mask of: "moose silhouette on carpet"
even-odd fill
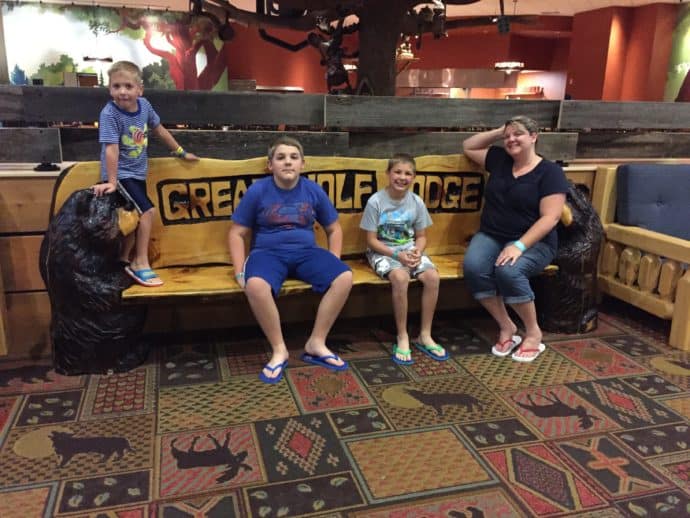
[[[579,424],[583,430],[587,430],[593,426],[595,420],[601,419],[594,415],[589,414],[584,406],[580,405],[576,407],[572,407],[561,401],[554,392],[550,392],[551,398],[546,395],[539,396],[550,403],[543,405],[537,405],[530,393],[527,397],[529,404],[523,403],[515,399],[512,400],[522,408],[529,411],[537,417],[542,418],[565,417],[570,417],[577,416]]]
[[[217,483],[222,483],[233,479],[238,475],[240,468],[246,471],[250,471],[254,468],[243,462],[248,456],[247,451],[242,451],[236,454],[232,453],[229,446],[230,433],[227,432],[222,446],[213,435],[209,434],[207,436],[212,442],[214,447],[210,449],[197,451],[195,447],[201,436],[196,436],[193,438],[189,448],[185,451],[175,447],[175,443],[177,439],[173,439],[170,444],[172,456],[176,459],[178,469],[187,469],[203,467],[227,466],[225,470],[216,480]]]

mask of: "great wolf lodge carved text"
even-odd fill
[[[198,178],[187,180],[163,180],[156,184],[159,211],[164,225],[201,223],[209,221],[228,219],[252,182],[264,176],[264,174],[248,174],[211,178]],[[413,191],[423,198],[431,213],[479,212],[484,185],[483,174],[473,172],[418,172],[413,185]],[[381,188],[375,171],[348,170],[304,173],[306,177],[321,185],[338,211],[342,213],[361,212],[370,196]]]

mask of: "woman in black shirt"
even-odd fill
[[[545,348],[537,321],[533,292],[529,283],[529,278],[540,273],[555,257],[557,246],[556,226],[563,210],[568,184],[561,166],[540,157],[535,148],[538,137],[538,126],[534,120],[517,115],[498,128],[473,135],[463,142],[463,154],[491,173],[487,182],[479,232],[471,240],[464,259],[464,276],[474,297],[487,309],[499,326],[499,338],[491,350],[494,355],[502,357],[512,354],[514,361],[532,362]],[[516,312],[525,326],[524,339],[517,334],[517,327],[508,314],[505,304],[509,304]],[[498,139],[503,139],[504,147],[491,146]]]

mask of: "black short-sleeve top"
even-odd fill
[[[513,175],[513,159],[502,147],[490,146],[486,157],[485,168],[490,174],[486,185],[484,205],[479,230],[498,240],[506,242],[519,239],[540,217],[539,207],[541,198],[558,193],[567,193],[569,185],[562,168],[557,164],[543,158],[533,170],[516,178]],[[557,247],[557,235],[554,227],[542,240],[555,251]]]

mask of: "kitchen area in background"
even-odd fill
[[[505,64],[498,62],[495,69],[463,69],[459,68],[423,69],[409,68],[400,72],[397,77],[396,86],[396,95],[401,96],[430,97],[464,99],[489,99],[558,100],[566,98],[566,86],[567,72],[519,69],[520,62],[509,62]],[[515,69],[505,68],[512,65]]]

